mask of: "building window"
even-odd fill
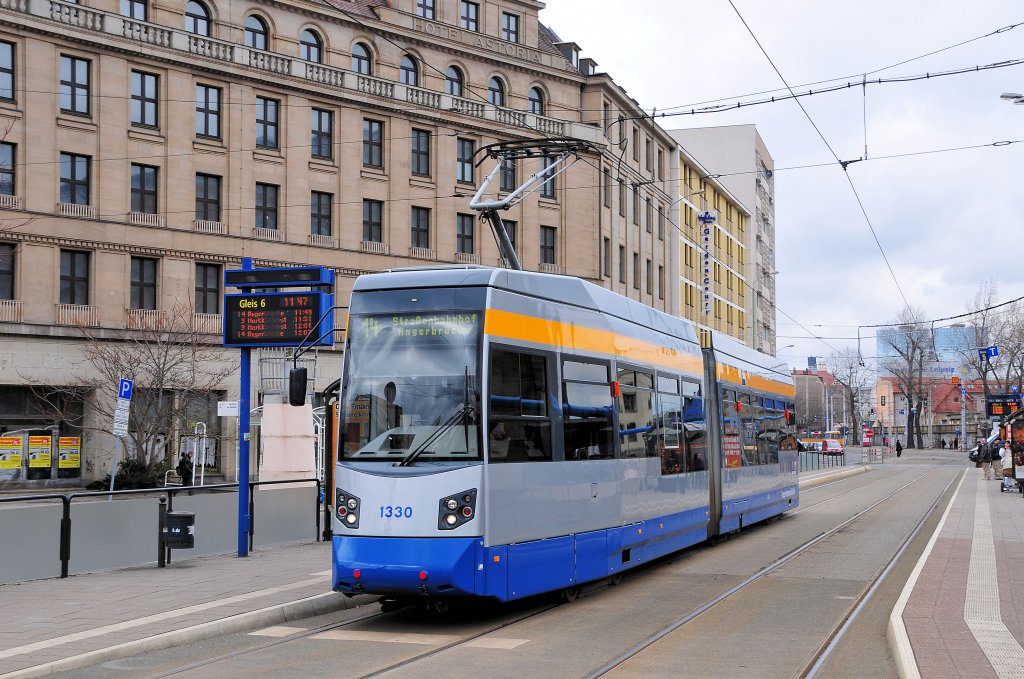
[[[83,59],[65,55],[60,56],[60,106],[62,112],[83,115],[90,115],[89,96],[90,61]]]
[[[659,204],[658,209],[658,238],[663,240],[665,237],[665,209],[663,205]]]
[[[255,215],[255,227],[260,228],[276,230],[278,227],[278,201],[279,187],[275,185],[263,183],[256,183],[256,190]]]
[[[374,200],[363,200],[363,241],[378,242],[382,242],[382,214],[383,202]]]
[[[520,17],[514,14],[502,13],[502,38],[503,40],[515,43],[519,42],[519,23]]]
[[[405,85],[418,86],[418,66],[415,60],[411,57],[404,54],[400,61],[400,82]]]
[[[461,0],[460,5],[460,27],[467,30],[474,31],[479,31],[479,4],[475,2],[470,2],[466,0]]]
[[[547,156],[543,156],[540,163],[542,172],[550,169],[549,173],[544,176],[548,177],[541,186],[540,197],[554,199],[556,196],[556,179],[552,176],[556,170],[553,168],[554,162],[554,158]]]
[[[618,180],[619,206],[619,213],[621,217],[626,217],[626,189],[624,180],[620,177]]]
[[[196,174],[195,220],[219,222],[221,209],[221,177],[207,174]]]
[[[14,44],[7,42],[0,42],[0,99],[10,100],[14,100]]]
[[[647,259],[646,262],[645,274],[646,282],[646,294],[653,294],[653,264],[651,259]]]
[[[473,157],[475,149],[475,141],[461,138],[457,140],[457,182],[471,184],[475,183],[474,172]]]
[[[611,179],[611,173],[610,169],[606,168],[603,171],[603,205],[610,208],[612,204],[611,189],[612,184]]]
[[[148,258],[131,257],[130,308],[152,310],[156,309],[157,260]]]
[[[310,226],[312,235],[325,236],[330,236],[332,232],[332,211],[333,195],[325,192],[313,191],[311,194]]]
[[[545,115],[545,104],[543,92],[538,87],[534,87],[529,90],[528,96],[529,106],[529,112],[536,115]]]
[[[141,21],[147,21],[147,10],[146,3],[141,0],[121,0],[120,5],[120,14],[125,17]]]
[[[653,144],[651,139],[647,138],[645,141],[645,157],[646,169],[653,174],[654,168],[654,157]]]
[[[641,213],[640,206],[641,202],[639,188],[639,184],[633,184],[633,203],[632,220],[635,225],[639,225],[641,220],[640,213]]]
[[[411,140],[411,174],[419,176],[430,176],[430,153],[431,135],[430,131],[417,129],[413,129]]]
[[[611,274],[611,242],[609,237],[603,237],[602,264],[602,273],[604,277],[609,277]]]
[[[260,148],[277,149],[278,145],[279,102],[273,99],[262,97],[256,97],[256,146]]]
[[[418,16],[431,20],[435,19],[435,0],[417,0],[416,12]]]
[[[664,266],[658,265],[658,298],[664,300],[665,298],[665,285]]]
[[[645,214],[646,218],[645,223],[646,233],[653,233],[653,225],[654,219],[653,204],[650,197],[646,197],[645,202],[646,210]]]
[[[66,204],[90,205],[90,157],[84,155],[60,153],[60,202]]]
[[[499,190],[503,192],[510,192],[515,190],[518,186],[516,160],[509,158],[503,159],[499,176]]]
[[[16,195],[16,145],[4,142],[0,144],[0,195]]]
[[[322,42],[320,38],[314,31],[305,28],[300,35],[300,59],[315,63],[320,63],[322,59]]]
[[[412,207],[411,214],[411,246],[417,248],[430,248],[430,243],[429,225],[430,223],[430,209],[419,207]]]
[[[457,245],[457,253],[462,254],[472,254],[475,252],[474,247],[474,218],[472,215],[458,214],[456,227]]]
[[[131,212],[150,214],[156,214],[158,201],[157,187],[158,167],[136,164],[131,164],[131,183],[130,206]]]
[[[321,109],[313,108],[311,123],[311,157],[330,160],[333,156],[333,112]]]
[[[15,245],[7,243],[0,243],[0,299],[9,300],[14,300],[14,273]]]
[[[195,274],[195,313],[215,314],[219,313],[220,289],[220,269],[219,265],[197,263]]]
[[[640,290],[640,257],[639,253],[633,252],[633,286],[636,290]]]
[[[488,88],[488,95],[490,103],[496,106],[505,106],[505,90],[504,85],[501,80],[496,77],[492,77],[489,81]]]
[[[362,43],[354,43],[352,50],[352,57],[351,70],[357,74],[368,75],[372,75],[372,60],[370,51],[368,47]]]
[[[210,14],[206,7],[195,0],[190,0],[186,3],[185,16],[185,30],[189,33],[204,36],[210,36]]]
[[[221,134],[220,129],[221,89],[205,85],[196,85],[196,135],[200,137],[219,139]]]
[[[627,266],[626,259],[626,252],[625,247],[620,245],[619,248],[619,282],[624,284],[626,281],[626,270]]]
[[[367,167],[379,168],[383,168],[383,122],[367,119],[363,119],[363,165]]]
[[[269,32],[266,24],[261,18],[254,15],[249,15],[245,21],[245,45],[251,48],[261,50],[267,50],[268,46],[268,36]]]
[[[639,145],[640,135],[638,127],[632,127],[632,152],[633,160],[639,162],[640,158],[640,149]]]
[[[157,128],[159,124],[158,114],[159,110],[158,87],[158,75],[132,70],[131,75],[131,124],[137,126]]]
[[[540,245],[540,261],[544,264],[556,264],[556,258],[555,245],[556,231],[555,227],[541,226],[540,231],[541,240]]]
[[[511,244],[513,251],[517,250],[516,236],[517,234],[517,224],[515,221],[507,220],[502,220],[503,226]]]
[[[452,96],[462,97],[464,92],[464,76],[460,69],[450,65],[446,70],[446,93]]]
[[[85,252],[62,250],[61,255],[60,282],[60,304],[87,305],[89,301],[89,253]]]

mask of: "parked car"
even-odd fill
[[[824,454],[839,455],[843,454],[844,450],[843,443],[836,439],[825,439],[822,443],[822,447],[821,452]]]

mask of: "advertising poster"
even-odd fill
[[[29,468],[51,468],[51,456],[52,436],[29,436]]]
[[[20,436],[0,436],[0,469],[20,469],[22,465],[22,454],[23,438]]]
[[[58,468],[80,468],[81,437],[60,437],[58,440]]]
[[[737,468],[742,466],[741,447],[740,437],[736,435],[725,435],[723,442],[723,449],[725,460],[725,467],[730,468]]]

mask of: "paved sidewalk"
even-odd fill
[[[1000,483],[982,478],[982,470],[970,466],[958,484],[953,498],[891,615],[888,632],[901,677],[931,679],[1010,677],[1024,677],[1024,565],[1024,497],[1018,492],[1000,492]]]
[[[39,676],[218,635],[277,624],[373,601],[370,597],[348,598],[330,591],[330,542],[260,548],[245,558],[225,555],[176,560],[163,569],[147,566],[0,586],[0,676],[4,679]]]

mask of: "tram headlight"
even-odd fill
[[[358,528],[359,522],[359,512],[361,500],[357,497],[340,488],[336,488],[336,505],[335,516],[342,525],[348,528]]]
[[[475,516],[475,506],[477,494],[477,489],[470,489],[442,498],[439,503],[438,528],[442,530],[451,530],[459,527],[472,520]]]

